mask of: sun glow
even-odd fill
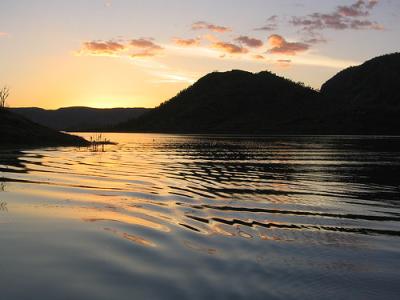
[[[342,69],[352,65],[356,65],[368,58],[399,49],[397,39],[390,37],[398,35],[393,17],[382,18],[385,9],[392,6],[391,11],[396,9],[395,4],[386,4],[376,1],[371,4],[361,1],[345,6],[335,2],[328,5],[324,2],[300,10],[297,6],[283,8],[272,1],[265,1],[257,6],[238,4],[230,6],[243,17],[236,19],[226,17],[226,8],[220,11],[216,9],[212,18],[205,13],[199,15],[193,4],[188,4],[184,19],[181,12],[177,10],[154,11],[153,6],[145,3],[138,11],[132,1],[117,5],[98,5],[94,1],[84,5],[77,1],[67,2],[61,11],[58,5],[46,6],[44,1],[27,5],[39,13],[26,16],[23,26],[8,16],[4,17],[0,31],[0,55],[2,68],[0,83],[11,87],[9,106],[37,106],[45,108],[55,108],[69,106],[93,106],[97,107],[134,106],[154,107],[172,97],[178,92],[209,72],[241,69],[253,72],[268,70],[296,81],[301,81],[318,89],[323,82]],[[77,4],[83,11],[77,16],[75,25],[65,26],[67,17],[76,12]],[[160,21],[156,25],[149,21],[148,15]],[[100,16],[110,17],[109,27]],[[332,18],[337,22],[327,22],[323,17]],[[9,1],[8,6],[13,7],[15,2]],[[266,11],[271,12],[270,16],[265,15]],[[15,6],[16,13],[21,8]]]

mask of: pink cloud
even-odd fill
[[[317,12],[301,17],[292,17],[290,23],[295,26],[301,27],[302,30],[306,32],[314,32],[318,30],[330,29],[339,30],[353,29],[356,30],[382,30],[383,26],[373,21],[366,19],[370,14],[371,10],[380,2],[377,0],[358,0],[351,5],[343,6],[338,6],[332,13],[321,13]]]
[[[271,47],[268,51],[268,53],[275,54],[280,54],[289,55],[293,56],[298,54],[299,52],[303,52],[309,49],[310,47],[308,44],[296,42],[289,42],[285,40],[282,36],[276,34],[269,36],[268,41]]]
[[[251,38],[247,36],[241,36],[237,38],[234,40],[249,47],[254,48],[258,48],[263,46],[263,42],[261,40],[253,38]]]
[[[113,40],[103,41],[89,41],[83,43],[80,50],[77,54],[82,55],[112,56],[116,56],[145,57],[149,57],[154,56],[164,48],[153,42],[152,39],[139,38],[141,39],[134,39],[126,41],[117,41]]]
[[[156,50],[162,50],[163,48],[152,41],[152,39],[147,39],[142,38],[138,39],[134,39],[129,41],[130,45],[136,48],[144,48]]]
[[[343,16],[354,17],[365,16],[369,15],[369,8],[368,3],[366,3],[362,0],[358,0],[358,1],[351,5],[347,6],[338,6],[337,11],[337,12]]]
[[[152,41],[154,40],[150,39],[141,38],[139,39],[133,39],[129,41],[129,45],[133,48],[133,53],[130,54],[130,57],[135,58],[139,58],[152,57],[156,56],[159,52],[163,50],[164,48],[157,44]]]

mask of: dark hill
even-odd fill
[[[322,86],[320,93],[268,72],[262,72],[257,74],[241,71],[208,74],[193,85],[162,105],[138,118],[117,126],[116,131],[162,132],[187,133],[299,134],[375,134],[400,135],[400,54],[396,53],[372,59],[359,66],[349,68],[340,72]]]
[[[104,128],[111,127],[131,119],[137,118],[148,110],[144,108],[122,108],[100,109],[85,107],[70,107],[54,110],[46,110],[39,108],[12,108],[11,111],[19,114],[39,124],[56,130],[69,131],[85,131],[100,130]]]
[[[243,71],[235,70],[222,73],[216,72],[209,74],[202,78],[193,85],[165,103],[135,120],[131,120],[120,125],[115,130],[120,131],[165,132],[186,133],[244,133],[249,134],[256,133],[276,133],[288,130],[287,125],[296,120],[311,116],[318,105],[318,92],[268,72],[263,72],[255,74]],[[298,128],[294,128],[291,133],[298,132]]]
[[[395,53],[374,58],[359,66],[351,67],[340,72],[324,84],[321,89],[321,93],[331,108],[332,113],[325,118],[323,126],[328,128],[335,133],[366,134],[400,134],[400,53]]]
[[[4,109],[0,109],[0,147],[5,147],[9,146],[14,147],[31,147],[54,146],[85,146],[89,144],[87,141],[79,137],[58,132],[40,125],[32,122],[21,116]]]
[[[335,99],[342,104],[346,104],[349,108],[353,107],[360,108],[360,106],[367,107],[395,107],[400,105],[400,94],[399,90],[400,78],[400,53],[396,53],[374,58],[359,66],[347,68],[339,73],[322,85],[321,89],[321,93]]]

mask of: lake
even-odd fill
[[[400,299],[400,137],[246,137],[139,134],[106,134],[107,138],[119,144],[106,146],[104,153],[85,148],[60,148],[6,151],[0,151],[0,299]]]

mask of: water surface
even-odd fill
[[[106,147],[105,152],[94,152],[86,148],[54,148],[35,150],[0,151],[0,299],[259,299],[399,299],[400,288],[400,137],[241,137],[132,134],[107,134],[108,138],[120,144]]]

